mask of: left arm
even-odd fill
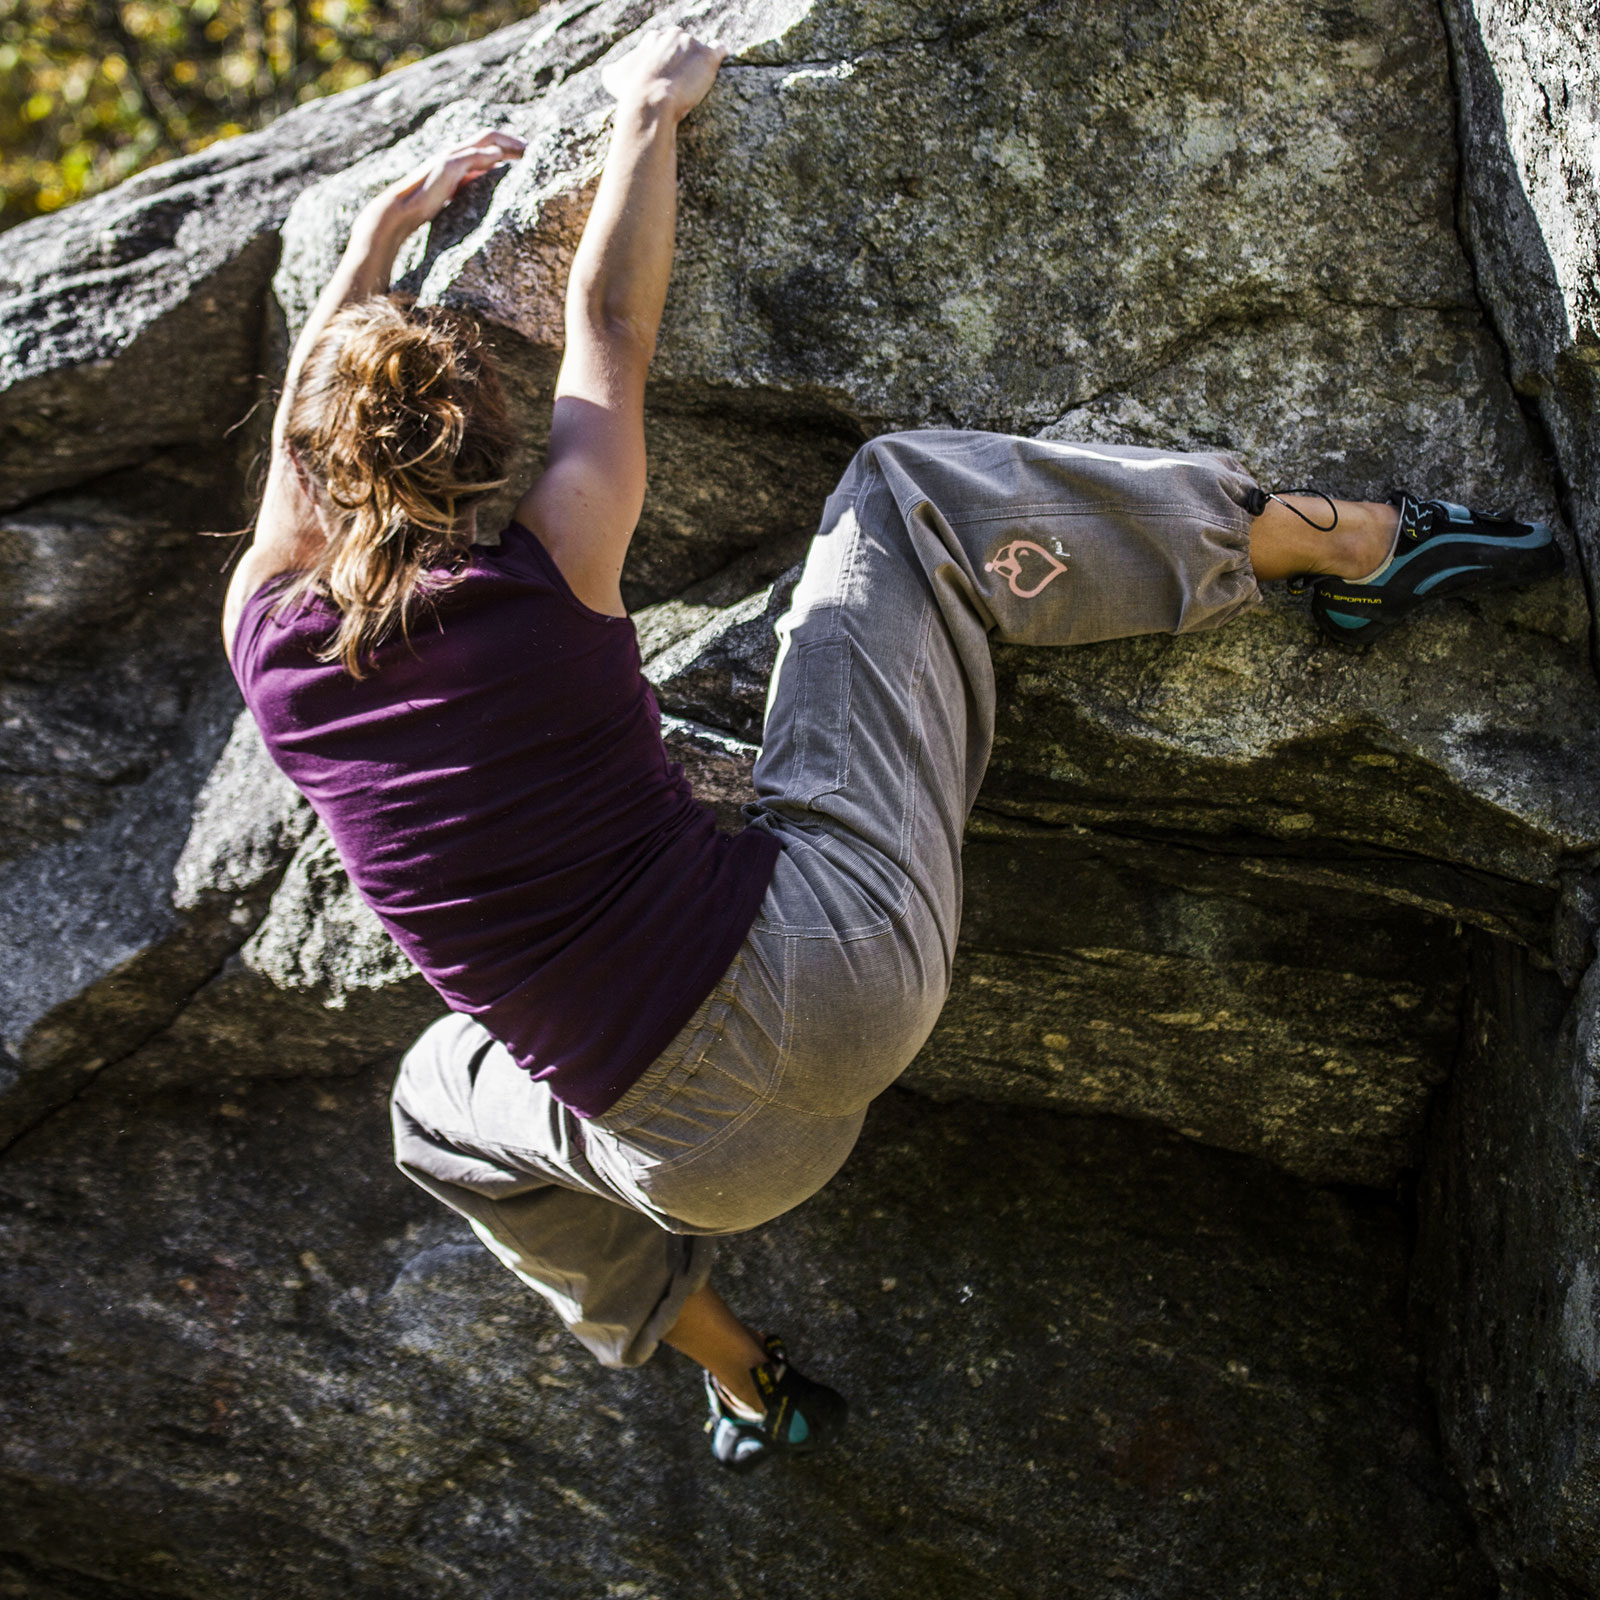
[[[250,594],[274,575],[303,569],[314,559],[324,540],[315,503],[285,442],[286,425],[304,365],[335,314],[345,305],[387,291],[400,248],[410,234],[436,217],[462,184],[523,152],[523,140],[506,133],[484,133],[444,154],[386,189],[365,206],[355,221],[347,248],[294,344],[274,422],[269,470],[251,544],[236,568],[224,603],[223,638],[230,655],[241,611]]]

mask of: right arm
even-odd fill
[[[515,516],[543,542],[575,595],[594,610],[624,616],[619,577],[645,494],[644,389],[666,296],[675,230],[677,125],[710,89],[724,54],[673,28],[649,38],[605,75],[607,86],[618,98],[610,150],[569,278],[565,315],[565,350],[557,384],[546,470],[518,505]]]

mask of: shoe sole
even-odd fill
[[[1525,587],[1560,574],[1564,569],[1563,555],[1547,524],[1533,522],[1515,544],[1479,534],[1449,534],[1436,536],[1429,544],[1435,549],[1447,542],[1487,546],[1493,559],[1487,561],[1464,559],[1461,564],[1431,575],[1406,594],[1386,595],[1370,591],[1366,594],[1330,593],[1326,586],[1340,580],[1320,579],[1312,588],[1312,614],[1320,632],[1326,640],[1343,648],[1361,651],[1433,601],[1471,592],[1487,592]],[[1372,607],[1373,611],[1344,613],[1330,608],[1338,605]],[[1544,536],[1532,545],[1521,542],[1536,534]]]
[[[847,1424],[849,1406],[844,1397],[817,1384],[805,1413],[811,1430],[805,1440],[797,1443],[768,1439],[758,1433],[762,1448],[729,1461],[713,1451],[713,1459],[726,1470],[742,1475],[750,1473],[775,1456],[807,1456],[823,1452],[835,1442]]]
[[[714,1461],[725,1470],[740,1475],[747,1475],[757,1470],[765,1463],[777,1457],[804,1457],[825,1452],[835,1442],[836,1434],[831,1434],[821,1439],[796,1445],[762,1439],[762,1449],[750,1452],[731,1461],[713,1454]]]

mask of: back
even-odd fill
[[[513,522],[498,548],[474,546],[462,577],[418,613],[410,640],[390,639],[362,681],[313,657],[332,632],[332,609],[321,602],[272,615],[281,586],[270,582],[247,599],[233,647],[234,671],[273,757],[322,817],[358,890],[452,1009],[475,1015],[566,1103],[585,1116],[606,1110],[673,1038],[731,961],[760,906],[778,846],[766,833],[721,834],[661,745],[659,711],[643,677],[632,623],[582,606],[532,532]]]

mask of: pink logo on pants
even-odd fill
[[[1059,560],[1034,541],[1016,538],[997,551],[995,559],[985,564],[985,571],[996,572],[1005,577],[1012,592],[1019,597],[1026,599],[1035,597],[1056,578],[1067,570],[1064,562]],[[1023,574],[1025,557],[1032,566],[1032,557],[1042,558],[1046,568],[1044,576],[1028,588],[1020,587],[1019,580]]]

